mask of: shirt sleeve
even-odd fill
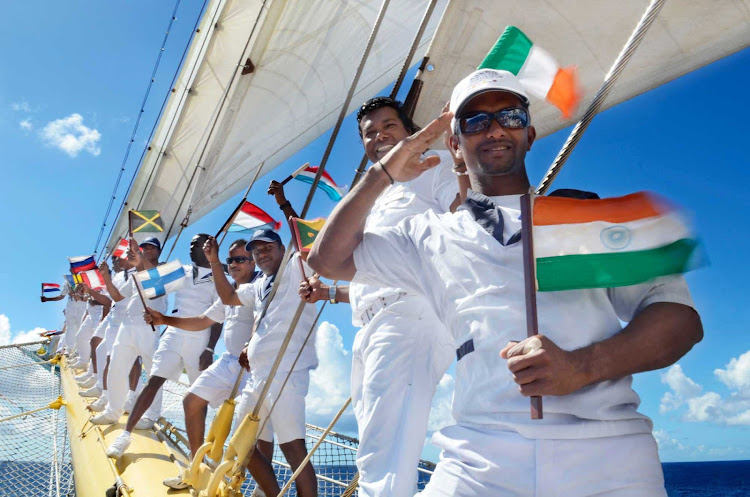
[[[432,187],[435,202],[439,205],[443,213],[450,211],[451,204],[454,202],[458,193],[458,183],[456,175],[452,172],[453,159],[449,152],[441,150],[436,151],[429,151],[426,155],[437,155],[441,160],[440,165],[436,166],[436,171]]]
[[[216,323],[223,323],[225,319],[226,313],[226,307],[220,299],[216,299],[210,307],[205,311],[203,315]]]
[[[251,306],[254,308],[256,300],[256,291],[255,284],[251,283],[242,284],[237,288],[236,293],[242,305],[247,306]]]
[[[649,305],[658,302],[669,302],[682,304],[695,309],[687,284],[682,276],[665,276],[643,284],[624,287],[611,288],[607,290],[609,298],[620,320],[629,322],[639,313]]]
[[[408,233],[408,219],[394,227],[378,228],[366,231],[362,240],[355,250],[353,256],[356,272],[352,282],[360,283],[383,287],[394,287],[407,289],[419,293],[424,291],[421,284],[420,272],[422,260],[412,239]]]

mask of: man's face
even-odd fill
[[[381,159],[397,144],[405,138],[409,136],[408,132],[395,109],[391,107],[381,107],[365,115],[359,123],[362,134],[363,145],[368,159],[374,163]]]
[[[519,129],[503,128],[497,121],[493,119],[489,128],[483,131],[472,134],[460,134],[451,138],[451,145],[456,153],[456,157],[465,161],[468,169],[475,174],[490,176],[517,175],[525,174],[525,153],[531,149],[535,136],[535,129],[531,126]],[[524,107],[520,99],[512,93],[500,91],[493,91],[478,95],[465,104],[457,118],[481,111],[496,112],[505,109],[517,107]]]
[[[243,262],[237,262],[233,260],[228,266],[230,276],[239,284],[248,283],[254,272],[255,268],[255,264],[250,253],[245,250],[244,246],[236,246],[229,251],[229,255],[231,258],[244,257],[248,259]]]
[[[251,246],[251,253],[257,267],[267,276],[273,275],[277,272],[284,255],[284,247],[280,244],[276,242],[254,241]]]
[[[206,236],[197,235],[192,238],[190,245],[190,255],[192,262],[201,267],[209,267],[209,264],[203,251],[203,247],[207,239]]]
[[[160,250],[156,246],[149,244],[144,244],[140,246],[143,256],[153,265],[158,265],[158,259],[160,254]]]

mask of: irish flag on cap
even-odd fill
[[[508,26],[477,69],[487,68],[508,71],[516,75],[521,83],[527,91],[537,97],[545,99],[562,111],[563,117],[568,118],[572,115],[580,99],[580,93],[574,67],[562,68],[550,54],[533,43],[521,30],[514,26]]]
[[[698,244],[679,212],[651,193],[640,192],[622,197],[594,200],[583,200],[559,197],[535,197],[533,205],[533,237],[538,291],[551,291],[590,288],[606,288],[639,284],[660,276],[683,273],[698,266],[695,255]]]

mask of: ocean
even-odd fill
[[[669,497],[750,497],[750,460],[742,461],[723,461],[701,462],[671,463],[663,463],[665,484]]]

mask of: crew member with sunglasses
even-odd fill
[[[524,279],[520,233],[520,197],[530,190],[524,157],[534,142],[535,130],[530,124],[527,93],[514,74],[486,69],[471,74],[454,88],[449,112],[405,140],[379,161],[336,207],[310,253],[310,265],[326,277],[376,284],[395,284],[413,290],[426,289],[431,306],[452,332],[458,360],[453,405],[454,424],[435,434],[432,441],[442,450],[440,462],[422,496],[597,495],[617,497],[666,496],[651,420],[637,411],[639,398],[631,388],[632,374],[672,365],[702,338],[702,327],[683,278],[672,276],[629,287],[539,293],[538,300],[539,335],[516,342],[526,334]],[[437,164],[433,158],[420,159],[421,150],[447,130],[452,125],[450,141],[457,158],[465,160],[472,189],[462,207],[455,214],[428,213],[414,216],[394,226],[363,232],[364,219],[377,197],[393,183],[410,180]],[[531,420],[528,396],[544,396],[544,420]],[[382,264],[384,253],[399,264]]]
[[[154,325],[164,325],[192,332],[199,332],[217,323],[224,323],[224,342],[227,350],[212,365],[205,369],[188,390],[183,401],[187,434],[192,456],[204,442],[205,423],[208,404],[217,409],[229,397],[238,376],[243,370],[238,361],[241,351],[250,338],[254,317],[254,306],[236,305],[224,305],[218,296],[212,306],[201,315],[180,317],[167,316],[149,308],[145,316],[146,321]],[[246,248],[246,240],[238,239],[231,244],[226,262],[230,275],[234,281],[235,288],[251,284],[260,273],[255,270],[255,264]],[[163,484],[174,489],[183,489],[188,487],[181,475],[165,479]],[[240,385],[244,384],[244,375]]]

